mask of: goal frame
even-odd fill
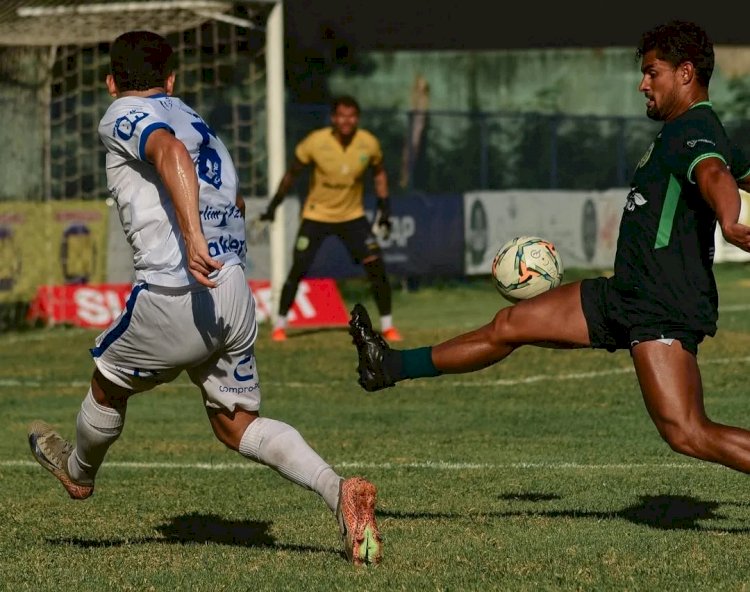
[[[122,32],[136,28],[150,29],[162,34],[187,30],[212,20],[219,21],[239,27],[258,28],[258,23],[226,13],[235,7],[262,7],[268,10],[263,26],[265,37],[265,99],[266,181],[265,194],[244,196],[254,198],[266,198],[272,194],[283,176],[286,164],[284,34],[283,0],[128,0],[120,2],[89,2],[78,0],[6,0],[0,8],[0,46],[37,47],[46,53],[47,80],[51,81],[51,71],[54,66],[57,48],[65,45],[82,46],[109,42]],[[287,240],[284,208],[279,208],[269,233],[270,273],[274,321],[277,313],[279,297],[287,269]],[[51,84],[47,83],[41,94],[44,121],[42,125],[42,172],[44,176],[43,199],[51,199],[52,168],[51,163]]]

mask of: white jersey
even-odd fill
[[[186,264],[184,245],[172,201],[155,168],[145,157],[145,145],[150,134],[157,129],[167,129],[185,145],[195,165],[199,183],[199,204],[201,225],[209,247],[209,255],[227,265],[245,265],[246,245],[244,220],[236,204],[238,181],[236,170],[226,147],[201,117],[179,99],[164,94],[145,97],[128,96],[115,99],[99,122],[99,134],[106,148],[106,170],[108,187],[117,204],[124,231],[133,251],[136,280],[159,286],[178,287],[196,283]]]

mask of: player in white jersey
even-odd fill
[[[117,203],[123,229],[132,248],[136,280],[123,313],[97,339],[91,351],[96,365],[89,390],[77,416],[75,446],[67,441],[44,421],[34,421],[29,428],[29,443],[35,459],[61,482],[72,499],[85,499],[93,493],[95,478],[107,451],[122,432],[128,397],[174,380],[184,370],[201,392],[211,425],[220,442],[249,459],[269,466],[291,481],[318,493],[337,517],[348,559],[357,565],[380,562],[383,548],[375,520],[376,486],[361,477],[341,478],[305,441],[293,426],[259,415],[261,387],[254,351],[257,329],[255,302],[244,275],[246,243],[243,200],[238,194],[237,174],[227,149],[203,119],[179,99],[173,96],[175,63],[171,47],[163,37],[147,31],[133,31],[119,36],[110,47],[111,72],[107,77],[107,89],[115,99],[100,122],[99,134],[107,149],[106,162],[108,186]]]

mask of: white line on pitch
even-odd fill
[[[375,463],[349,461],[351,462],[330,463],[337,468],[385,470],[416,469],[451,471],[460,470],[534,469],[553,470],[612,470],[657,469],[723,468],[721,466],[708,463],[608,463],[602,464],[590,463],[556,462],[482,463],[428,461],[420,462],[395,462]],[[187,463],[165,462],[135,462],[113,461],[105,463],[105,467],[128,469],[196,470],[213,471],[244,470],[266,469],[268,467],[253,462],[239,463]],[[0,468],[33,467],[39,466],[33,461],[6,460],[0,462]]]
[[[750,304],[736,304],[732,305],[719,306],[719,313],[724,312],[745,311],[750,309]]]
[[[546,381],[566,381],[634,373],[632,367],[625,368],[614,368],[606,370],[580,372],[560,374],[547,374],[516,378],[503,378],[491,380],[453,380],[452,384],[460,386],[511,386]],[[0,379],[0,387],[53,388],[85,388],[90,384],[86,381],[74,381],[63,383],[53,383],[36,380],[10,379]],[[304,388],[327,387],[333,384],[353,383],[353,381],[331,380],[324,383],[290,382],[278,381],[273,384],[286,388]],[[700,365],[720,365],[744,363],[750,363],[750,356],[725,358],[705,359],[700,360]],[[194,385],[183,383],[170,383],[162,388],[186,388],[195,389]],[[404,386],[416,386],[423,383],[409,381],[404,383]]]

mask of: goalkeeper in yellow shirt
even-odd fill
[[[295,155],[267,208],[259,219],[273,222],[275,211],[306,166],[313,166],[309,190],[302,208],[301,223],[294,243],[292,265],[281,292],[277,319],[272,334],[273,341],[286,340],[287,314],[294,301],[299,283],[308,271],[321,244],[328,235],[334,236],[342,241],[354,261],[363,265],[380,315],[380,331],[388,341],[401,341],[401,336],[393,324],[391,311],[392,301],[391,288],[387,278],[381,249],[375,235],[388,238],[391,228],[388,184],[380,143],[372,133],[359,127],[360,106],[352,96],[340,96],[331,103],[331,125],[310,132],[295,148]],[[367,169],[372,169],[375,192],[377,196],[377,211],[372,226],[365,215],[363,196],[363,183]]]

